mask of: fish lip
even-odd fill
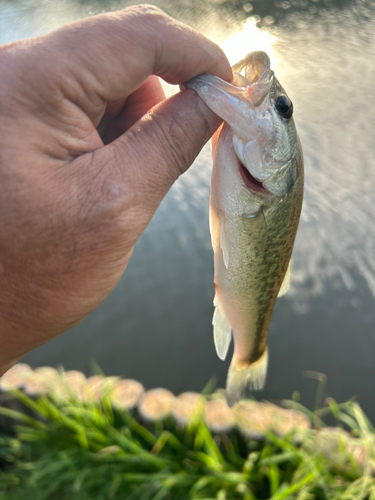
[[[242,180],[245,185],[245,187],[255,195],[262,198],[267,198],[274,195],[264,187],[261,181],[257,180],[242,163],[237,157],[238,162],[238,166],[241,176]]]

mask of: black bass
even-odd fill
[[[219,358],[225,359],[233,332],[234,352],[227,379],[226,394],[228,404],[232,406],[243,397],[247,389],[262,389],[266,379],[268,356],[266,341],[268,328],[276,298],[287,290],[290,278],[290,260],[300,215],[303,196],[303,155],[293,119],[293,105],[270,68],[270,59],[265,52],[253,52],[233,67],[234,75],[233,85],[211,75],[201,75],[186,83],[185,87],[194,89],[207,105],[225,122],[213,138],[213,166],[210,205],[210,225],[215,267],[215,290],[213,323],[215,347]]]

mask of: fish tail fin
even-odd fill
[[[233,358],[228,373],[226,388],[226,398],[228,406],[232,407],[235,404],[243,397],[247,389],[261,390],[264,386],[267,374],[268,358],[268,350],[267,347],[259,359],[252,363],[246,364],[237,362],[234,356]]]

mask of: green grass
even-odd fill
[[[226,435],[214,436],[198,418],[185,428],[178,427],[172,419],[147,426],[141,425],[138,418],[127,413],[115,411],[106,398],[97,406],[71,401],[63,402],[46,397],[34,402],[21,393],[16,394],[30,410],[29,415],[16,413],[6,408],[0,410],[3,415],[17,417],[21,422],[14,436],[4,435],[0,438],[0,500],[84,500],[88,499],[155,500],[212,499],[225,500],[286,499],[309,500],[375,500],[374,460],[375,434],[372,426],[356,402],[339,405],[332,401],[324,408],[313,413],[294,402],[284,403],[307,414],[315,427],[298,436],[294,433],[281,437],[269,432],[261,443],[244,437],[237,429]],[[323,420],[328,413],[336,417],[337,425],[349,431],[336,440],[325,426]],[[363,457],[358,459],[359,450]]]

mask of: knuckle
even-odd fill
[[[151,18],[162,18],[164,19],[168,17],[162,9],[154,5],[148,4],[140,4],[138,7],[139,11],[144,15],[146,15],[150,17]]]
[[[141,18],[145,22],[149,22],[153,23],[158,22],[165,22],[169,17],[163,10],[153,5],[145,4],[135,5],[124,10],[128,13],[131,13],[136,16]]]

